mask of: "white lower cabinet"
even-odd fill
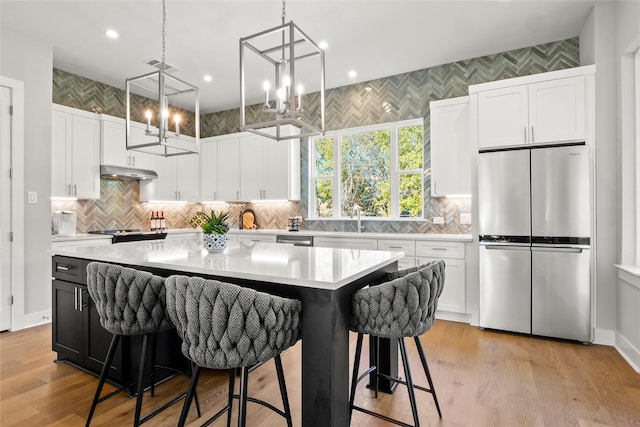
[[[358,238],[325,237],[314,237],[314,247],[321,247],[338,248],[349,249],[357,249],[374,250],[378,249],[378,243],[376,239]]]
[[[417,266],[416,265],[415,250],[416,246],[415,241],[409,240],[392,239],[386,240],[378,240],[378,250],[400,252],[404,252],[405,256],[398,261],[398,269],[401,270]]]
[[[465,245],[461,242],[440,242],[418,241],[416,245],[417,264],[421,265],[434,260],[445,260],[445,282],[443,290],[438,303],[438,310],[459,313],[466,313]]]

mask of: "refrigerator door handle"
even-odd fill
[[[512,250],[527,251],[531,250],[529,245],[524,245],[520,246],[516,245],[510,245],[490,244],[480,244],[484,247],[489,250]]]
[[[531,247],[531,251],[544,252],[553,252],[574,253],[582,253],[584,248],[576,247],[555,247],[550,245],[548,246],[535,246]]]

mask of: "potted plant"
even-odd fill
[[[225,250],[227,243],[227,233],[229,228],[226,222],[229,215],[228,212],[224,212],[216,213],[212,208],[210,216],[203,212],[201,212],[203,221],[201,226],[203,233],[203,237],[204,247],[210,252],[215,252]]]

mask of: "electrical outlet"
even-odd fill
[[[472,220],[471,215],[471,213],[461,213],[460,216],[460,224],[471,224]]]
[[[432,220],[433,224],[444,224],[444,218],[442,217],[433,217]]]

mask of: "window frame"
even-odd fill
[[[340,197],[340,191],[342,183],[340,173],[342,165],[342,145],[343,137],[347,135],[385,130],[390,131],[390,183],[391,187],[390,200],[391,208],[389,217],[371,216],[366,216],[366,220],[423,220],[425,213],[424,178],[425,164],[425,127],[423,118],[418,118],[380,124],[362,126],[330,131],[321,136],[310,137],[308,141],[309,162],[308,169],[308,204],[309,208],[308,215],[309,219],[318,220],[342,220],[351,219],[351,216],[342,216],[342,201]],[[422,163],[421,168],[406,170],[400,170],[399,147],[399,130],[404,127],[421,126],[423,135],[422,146]],[[405,175],[416,175],[420,175],[422,214],[416,217],[400,217],[400,176]],[[333,138],[333,173],[329,175],[316,175],[316,140],[326,138]],[[316,215],[316,179],[331,179],[332,185],[332,216],[321,217]]]

